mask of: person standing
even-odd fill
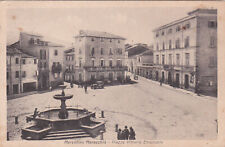
[[[136,135],[134,130],[131,126],[130,129],[129,136],[129,140],[135,140],[136,139],[135,136]]]
[[[163,83],[161,78],[160,81],[160,86],[162,86],[162,82]]]
[[[74,83],[70,82],[70,87],[73,88],[73,84]]]
[[[121,129],[118,129],[117,135],[117,139],[120,140],[122,140],[122,134]]]
[[[87,84],[84,85],[85,93],[87,93]]]
[[[127,127],[126,125],[123,131],[124,135],[124,139],[127,140],[128,140],[129,136],[129,131]]]

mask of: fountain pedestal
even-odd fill
[[[68,99],[70,99],[74,96],[72,95],[55,95],[54,98],[58,100],[61,100],[61,104],[60,108],[62,109],[59,110],[59,114],[58,115],[60,119],[67,119],[68,117],[68,112],[66,108],[66,103],[64,102]]]

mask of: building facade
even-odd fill
[[[74,82],[75,80],[75,68],[74,68],[76,63],[75,62],[75,52],[74,48],[71,48],[64,51],[64,64],[65,68],[64,77],[64,81],[69,82]]]
[[[137,68],[137,75],[139,75],[146,78],[151,79],[152,79],[153,71],[154,67],[153,66],[153,52],[152,47],[149,47],[149,49],[142,53],[137,55],[136,58],[137,62],[136,60],[137,64],[135,65],[137,65],[136,70]]]
[[[38,89],[41,90],[49,89],[49,86],[53,88],[60,84],[62,84],[63,80],[63,57],[64,47],[61,45],[57,44],[47,41],[45,41],[43,36],[34,34],[24,33],[26,32],[21,32],[19,42],[18,42],[20,50],[35,57],[37,57],[38,61],[38,74],[37,72],[38,80]]]
[[[75,41],[74,45],[75,51],[75,81],[80,82],[92,82],[98,80],[110,80],[112,81],[119,80],[119,81],[125,78],[125,69],[126,71],[125,62],[125,47],[124,42],[125,38],[119,36],[104,32],[91,31],[87,31],[81,30],[79,33],[79,35],[75,36]]]
[[[167,83],[174,86],[192,90],[211,93],[211,92],[216,93],[217,89],[217,10],[211,9],[198,9],[189,13],[188,12],[188,16],[164,25],[154,30],[154,61],[155,67],[154,78],[157,80],[161,80],[165,83]]]
[[[18,49],[12,46],[8,46],[7,49],[7,95],[13,95],[37,90],[37,84],[38,86],[37,77],[37,72],[38,70],[37,65],[38,61],[36,57],[26,54],[22,52]]]
[[[139,44],[141,43],[127,46],[126,51],[126,64],[128,69],[128,73],[129,72],[133,74],[137,75],[139,74],[139,70],[138,66],[140,66],[141,65],[140,60],[137,60],[141,58],[140,56],[138,59],[138,55],[140,55],[146,51],[150,50],[149,49],[149,47],[147,45],[143,44]],[[145,61],[150,59],[143,57],[144,60],[141,61]],[[152,59],[153,61],[153,58]]]

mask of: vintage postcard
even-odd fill
[[[169,146],[225,146],[224,127],[225,106],[223,96],[224,92],[224,40],[224,2],[130,2],[126,1],[114,2],[99,2],[6,2],[0,3],[1,71],[1,120],[0,125],[2,146],[30,145],[35,146],[45,145],[76,146],[100,145],[107,146],[152,146],[164,145]]]

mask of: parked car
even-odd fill
[[[96,83],[92,84],[91,87],[93,89],[103,89],[104,87],[104,82],[102,81],[96,81]]]
[[[138,76],[136,75],[134,75],[134,80],[138,80]]]

